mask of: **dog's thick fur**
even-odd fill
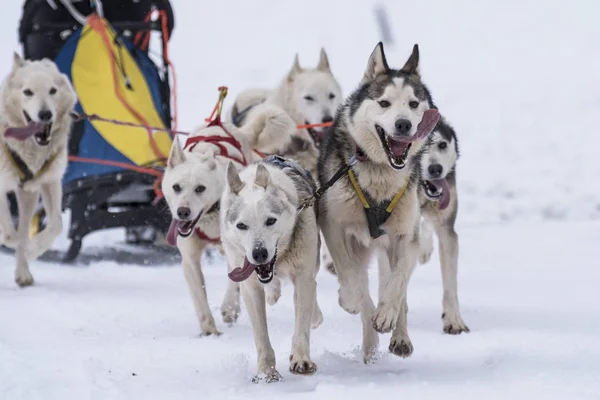
[[[199,228],[210,239],[220,238],[219,213],[218,207],[212,208],[220,199],[225,186],[225,172],[229,159],[222,156],[219,147],[207,142],[199,142],[191,151],[183,150],[178,140],[174,140],[162,184],[162,189],[174,220],[192,221],[202,213],[200,218],[192,229]],[[191,293],[201,330],[201,335],[219,334],[209,307],[201,265],[201,257],[204,250],[211,242],[193,233],[186,238],[177,234],[176,244],[182,256],[182,268]],[[281,123],[285,124],[287,116],[283,115],[277,110],[272,114],[267,108],[263,113],[256,114],[247,125],[239,129],[227,122],[223,123],[225,129],[237,139],[241,146],[241,153],[230,144],[223,144],[231,155],[240,158],[244,154],[248,163],[260,158],[253,150],[268,151],[271,146],[285,146],[292,138],[281,134],[273,135],[273,127]],[[236,321],[240,311],[239,285],[230,281],[222,304],[221,311],[224,322],[231,323]],[[208,127],[204,125],[195,130],[190,137],[215,135],[226,137],[226,133],[219,127]],[[178,215],[178,209],[189,209],[189,215]],[[241,164],[236,163],[237,168],[242,168]],[[214,244],[222,251],[219,244]]]
[[[456,334],[470,331],[461,316],[458,299],[457,288],[457,276],[459,243],[455,227],[458,209],[458,200],[456,186],[456,172],[455,167],[459,154],[457,137],[453,128],[443,120],[437,125],[421,161],[422,186],[420,192],[420,197],[423,216],[420,235],[420,254],[419,261],[423,264],[429,261],[433,250],[433,231],[437,234],[438,238],[443,287],[443,329],[445,333]],[[436,190],[435,186],[431,186],[428,182],[441,180],[445,179],[450,192],[450,202],[446,208],[441,210],[435,197],[430,195],[430,190]]]
[[[316,277],[319,267],[319,232],[317,224],[316,210],[308,208],[298,213],[297,208],[305,198],[311,195],[315,189],[314,181],[296,163],[286,167],[277,166],[266,159],[243,169],[239,174],[233,164],[229,165],[227,173],[227,186],[222,198],[221,229],[223,246],[231,268],[245,266],[250,271],[241,284],[241,291],[253,328],[258,360],[258,379],[264,379],[268,382],[280,380],[280,376],[276,369],[276,358],[268,334],[265,304],[265,290],[270,304],[278,299],[281,277],[289,277],[294,285],[295,325],[289,370],[297,374],[313,374],[317,369],[310,357],[310,329],[321,325],[322,317],[316,298]]]
[[[271,153],[281,155],[298,162],[315,176],[317,175],[318,144],[326,132],[327,128],[296,129],[296,125],[315,124],[332,121],[336,111],[342,100],[342,92],[339,84],[333,75],[325,49],[321,49],[319,61],[315,68],[304,68],[300,65],[298,55],[296,55],[291,69],[280,82],[279,86],[272,90],[251,88],[243,91],[237,96],[231,111],[228,117],[235,119],[235,115],[247,109],[246,116],[250,119],[254,113],[261,113],[263,107],[278,107],[291,117],[295,124],[292,130],[285,134],[292,134],[293,140],[289,145]]]
[[[62,186],[61,181],[67,166],[67,147],[72,121],[70,114],[76,102],[76,94],[66,75],[62,74],[54,63],[47,59],[36,61],[23,60],[19,55],[15,54],[12,70],[0,88],[0,227],[2,235],[1,241],[6,247],[16,248],[16,266],[15,279],[18,285],[23,287],[33,284],[34,280],[29,268],[30,263],[50,248],[54,240],[62,231],[61,207],[62,203]],[[24,127],[28,124],[27,117],[36,123],[52,124],[48,141],[41,146],[34,135],[23,141],[3,136],[6,129]],[[30,225],[39,200],[41,194],[48,221],[46,228],[30,239],[29,234]],[[5,151],[7,145],[16,154],[33,174],[33,178],[21,184],[17,169]],[[16,231],[13,224],[6,193],[15,191],[18,205],[18,227]],[[42,170],[43,166],[53,155],[57,155],[46,169]],[[45,113],[48,120],[41,121],[40,113]]]
[[[418,195],[420,174],[419,164],[426,139],[414,141],[400,161],[393,163],[392,157],[382,142],[403,136],[414,136],[426,110],[435,107],[428,89],[423,85],[418,69],[419,56],[417,45],[401,70],[390,69],[386,61],[381,42],[370,56],[364,76],[357,90],[352,93],[337,113],[334,124],[325,140],[319,159],[319,181],[322,186],[358,152],[362,159],[352,168],[362,191],[377,203],[389,201],[406,185],[403,195],[382,227],[386,234],[376,239],[371,237],[362,203],[348,178],[344,177],[325,193],[319,204],[319,223],[328,248],[332,256],[340,286],[338,303],[351,314],[360,313],[363,325],[363,337],[362,348],[365,362],[370,361],[378,347],[378,333],[393,331],[389,347],[391,353],[404,357],[409,356],[413,349],[407,330],[407,286],[419,254],[419,222],[421,214]],[[376,248],[384,251],[391,267],[388,278],[379,294],[379,301],[376,309],[369,294],[367,268],[371,254]],[[404,126],[403,131],[399,133],[399,125]]]

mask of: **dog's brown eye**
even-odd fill
[[[379,101],[379,105],[383,108],[387,108],[391,106],[391,103],[389,101],[383,100],[381,101]]]
[[[239,223],[236,225],[237,229],[242,230],[247,230],[248,228],[248,226],[243,223]]]
[[[447,148],[447,144],[446,142],[442,142],[438,144],[438,148],[441,150],[443,150]]]
[[[329,95],[329,99],[334,99],[336,97],[335,94],[331,93]]]
[[[172,187],[175,193],[180,193],[182,189],[180,185],[178,184],[174,184]]]
[[[49,90],[49,94],[51,95],[55,95],[57,93],[57,89],[53,87]]]
[[[305,100],[310,102],[314,101],[314,98],[312,96],[308,95],[304,96],[304,98]]]
[[[29,89],[25,89],[23,92],[24,95],[30,97],[31,95],[32,97],[34,93]]]
[[[265,223],[266,226],[271,226],[275,224],[277,220],[278,219],[274,218],[270,217],[272,218],[268,218]]]
[[[200,193],[204,192],[206,188],[204,187],[206,186],[200,185],[195,188],[195,192],[199,194]]]
[[[411,101],[410,100],[409,105],[412,109],[415,109],[419,106],[419,102],[417,101]]]

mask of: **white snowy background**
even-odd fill
[[[279,304],[268,309],[270,335],[285,382],[266,386],[249,383],[255,371],[255,347],[245,309],[236,325],[227,328],[220,320],[219,307],[227,280],[222,258],[205,263],[209,300],[223,336],[201,338],[187,287],[175,256],[124,246],[122,230],[99,232],[86,237],[79,264],[69,266],[39,260],[31,266],[37,286],[21,290],[13,282],[14,256],[0,253],[0,399],[274,399],[287,398],[518,399],[600,399],[600,151],[600,3],[596,0],[382,1],[388,12],[396,45],[385,47],[389,63],[401,67],[415,42],[420,45],[422,74],[439,108],[456,129],[460,139],[461,156],[458,167],[460,206],[457,230],[460,236],[459,293],[463,316],[472,333],[452,337],[441,333],[441,281],[437,256],[416,270],[409,291],[409,331],[416,351],[406,361],[387,354],[388,335],[381,335],[380,362],[365,367],[358,349],[361,339],[359,318],[346,314],[337,304],[337,281],[323,270],[318,277],[318,297],[326,320],[312,335],[312,355],[320,370],[312,377],[293,376],[287,370],[293,327],[292,286],[287,284]],[[196,1],[172,0],[177,22],[171,45],[171,57],[177,68],[180,128],[189,131],[211,112],[219,85],[230,86],[229,102],[243,87],[276,85],[289,68],[297,51],[303,65],[315,65],[321,45],[326,48],[334,72],[347,95],[360,80],[368,57],[380,37],[375,18],[373,1],[311,0]],[[12,50],[19,50],[16,33],[22,1],[3,1],[0,19],[0,76],[10,70]],[[376,270],[373,265],[370,284],[376,294]],[[67,242],[62,238],[55,246],[63,249]]]

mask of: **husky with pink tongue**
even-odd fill
[[[220,228],[219,224],[220,200],[225,184],[227,164],[232,160],[236,168],[241,168],[247,163],[259,158],[253,149],[263,152],[268,152],[291,141],[291,136],[282,134],[279,130],[282,126],[287,126],[292,131],[295,123],[286,115],[278,111],[266,110],[262,113],[258,114],[242,128],[237,128],[232,124],[223,122],[223,126],[215,125],[204,125],[198,128],[187,138],[183,148],[178,139],[174,140],[162,183],[162,190],[172,215],[173,220],[167,235],[167,242],[172,245],[177,245],[182,257],[182,267],[193,301],[200,326],[202,336],[220,333],[217,328],[208,303],[201,263],[201,259],[204,249],[210,245],[220,248]],[[236,321],[240,311],[239,285],[230,280],[221,308],[224,323],[230,324]],[[223,279],[227,279],[225,270],[223,270]]]
[[[388,349],[392,354],[402,357],[409,357],[414,349],[407,330],[407,287],[419,254],[419,225],[421,214],[419,199],[420,161],[431,133],[439,122],[440,115],[429,91],[422,80],[419,68],[419,48],[415,44],[410,55],[400,70],[390,67],[384,53],[383,44],[379,43],[369,57],[364,74],[357,88],[340,107],[320,152],[319,167],[319,181],[323,186],[341,171],[349,171],[341,179],[327,190],[319,201],[319,224],[332,258],[339,285],[339,304],[349,314],[360,314],[362,326],[362,349],[365,363],[372,362],[379,350],[379,333],[392,332]],[[372,254],[380,257],[379,269],[386,274],[381,280],[377,307],[370,296],[368,268]]]
[[[423,216],[420,234],[420,255],[419,260],[421,264],[428,262],[433,250],[433,232],[438,236],[440,261],[442,272],[443,294],[443,331],[448,334],[458,334],[469,331],[460,313],[457,290],[458,246],[458,236],[455,230],[455,225],[458,209],[455,166],[459,155],[457,138],[454,129],[442,119],[433,133],[421,161],[421,186],[420,197]]]
[[[310,207],[297,211],[304,200],[313,195],[316,186],[309,172],[295,162],[276,156],[271,156],[238,172],[233,163],[229,164],[227,171],[227,185],[222,198],[221,226],[222,242],[230,267],[229,277],[232,281],[241,282],[241,292],[252,324],[257,351],[258,371],[255,382],[264,381],[268,383],[282,380],[276,368],[276,358],[269,337],[267,326],[265,300],[271,303],[272,286],[279,288],[279,279],[286,277],[292,281],[294,288],[295,323],[289,369],[294,374],[309,375],[315,373],[317,368],[310,356],[310,331],[322,323],[322,315],[316,299],[316,277],[319,267],[319,254],[320,240],[316,208]]]

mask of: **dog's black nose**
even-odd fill
[[[395,122],[395,126],[398,133],[403,134],[407,134],[410,130],[412,128],[412,124],[409,120],[405,119],[399,119]]]
[[[257,264],[262,264],[266,263],[268,256],[268,252],[266,248],[262,247],[258,248],[253,249],[252,255],[254,259]]]
[[[180,207],[177,209],[177,213],[178,219],[182,220],[186,220],[190,217],[191,213],[191,212],[190,208],[186,207]]]
[[[47,122],[51,120],[53,115],[51,111],[49,110],[40,110],[38,114],[39,119],[43,122]]]
[[[333,121],[333,117],[329,115],[327,115],[322,118],[322,122],[325,123],[331,122]]]
[[[443,171],[443,168],[441,164],[431,164],[430,166],[429,164],[428,170],[430,177],[435,178],[440,177]]]

